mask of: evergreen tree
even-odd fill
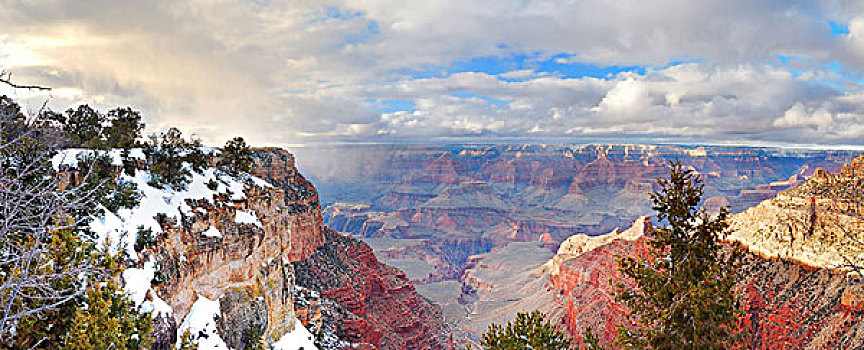
[[[530,313],[517,313],[515,320],[504,325],[492,324],[483,336],[481,344],[485,349],[494,350],[518,350],[527,349],[550,350],[564,350],[570,348],[570,341],[563,332],[556,330],[555,326],[545,320],[544,314],[536,310]]]
[[[101,204],[110,211],[115,213],[122,208],[134,208],[138,203],[140,196],[134,183],[123,182],[117,181],[119,174],[108,156],[103,154],[78,154],[78,167],[82,169],[80,189],[93,192],[97,200],[88,204],[93,204],[97,203]]]
[[[626,348],[643,349],[723,349],[734,348],[736,343],[738,296],[735,291],[738,252],[728,253],[721,250],[720,240],[727,234],[727,210],[723,209],[715,217],[698,208],[703,195],[703,186],[698,175],[682,167],[680,161],[672,162],[669,179],[658,179],[660,189],[652,194],[653,208],[657,213],[657,219],[667,226],[652,228],[651,256],[648,260],[622,256],[619,261],[620,270],[625,277],[635,282],[636,288],[631,289],[619,282],[617,300],[629,306],[641,325],[635,330],[619,329],[618,344]]]
[[[245,341],[244,350],[265,350],[264,344],[262,340],[263,333],[260,325],[255,324],[250,321],[248,328],[244,332],[244,339]]]
[[[181,350],[198,350],[198,345],[191,341],[191,334],[188,329],[182,334],[179,346],[175,346],[173,343],[171,346],[172,349]]]
[[[88,105],[84,104],[75,109],[67,109],[62,129],[69,139],[73,147],[80,147],[94,149],[103,149],[108,146],[102,138],[103,134],[103,124],[106,118]]]
[[[145,126],[141,121],[141,116],[139,112],[135,111],[129,107],[124,108],[116,108],[109,111],[107,115],[107,119],[111,124],[104,129],[107,145],[111,148],[121,148],[127,150],[137,145],[137,139],[141,137],[141,133]]]
[[[603,348],[600,344],[599,336],[594,333],[590,327],[586,327],[583,333],[582,342],[583,348],[587,350],[603,350]]]
[[[183,165],[189,145],[183,138],[179,129],[173,127],[156,137],[151,138],[155,141],[144,151],[150,155],[152,159],[152,163],[149,167],[151,175],[150,185],[159,186],[176,190],[184,190],[190,179],[191,172]]]
[[[82,307],[77,308],[69,333],[64,341],[65,349],[96,350],[122,349],[129,350],[142,349],[150,345],[151,340],[152,322],[149,314],[140,315],[123,292],[110,280],[97,286],[89,291]]]
[[[222,149],[221,147],[222,157],[220,164],[223,170],[232,174],[246,173],[250,173],[252,170],[253,159],[251,150],[242,137],[236,137],[226,142],[226,143]]]

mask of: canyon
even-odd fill
[[[376,145],[306,149],[295,150],[310,162],[300,165],[318,185],[326,199],[323,215],[328,226],[368,243],[381,260],[403,270],[421,294],[442,306],[447,322],[453,326],[457,342],[475,343],[488,324],[509,321],[517,311],[542,310],[577,336],[585,322],[610,319],[592,326],[603,331],[604,342],[613,334],[626,311],[616,304],[606,282],[617,274],[615,254],[645,253],[644,239],[638,238],[650,225],[650,194],[657,178],[668,174],[669,161],[678,160],[705,179],[705,209],[713,212],[724,206],[739,214],[804,183],[818,172],[837,172],[855,157],[855,151],[843,151],[717,146],[641,145],[503,145],[434,146],[416,145]],[[576,314],[603,315],[592,321],[577,318]]]
[[[112,212],[107,210],[89,225],[108,251],[126,254],[129,258],[120,277],[126,292],[141,312],[151,314],[154,325],[152,349],[172,349],[185,334],[202,349],[241,349],[259,341],[274,349],[449,349],[454,347],[450,327],[444,323],[440,307],[421,297],[403,272],[379,262],[369,245],[326,228],[317,190],[296,168],[293,154],[280,149],[266,148],[253,150],[253,174],[229,174],[217,168],[219,153],[208,151],[208,167],[190,172],[189,183],[180,189],[162,188],[150,181],[149,160],[142,152],[134,162],[135,172],[119,174],[118,182],[134,184],[141,199],[136,207]],[[75,180],[78,153],[94,151],[68,150],[56,157],[55,167],[63,177]],[[118,167],[122,167],[124,160],[114,156]]]
[[[864,347],[864,289],[858,274],[845,266],[858,263],[864,248],[859,242],[864,236],[855,214],[849,216],[837,211],[837,203],[843,203],[843,198],[825,197],[825,183],[830,188],[843,188],[844,180],[861,181],[864,158],[862,154],[835,174],[821,169],[800,186],[782,191],[777,196],[732,217],[730,230],[725,242],[729,250],[738,245],[746,250],[739,263],[739,274],[736,289],[741,298],[739,323],[744,347],[752,349],[843,349]],[[599,337],[601,344],[609,345],[616,339],[619,328],[635,327],[628,308],[615,300],[616,283],[633,283],[622,278],[617,262],[621,255],[648,259],[652,220],[648,217],[640,217],[626,230],[616,230],[600,236],[574,235],[561,244],[556,254],[545,264],[530,271],[511,269],[507,279],[467,280],[469,284],[485,290],[487,294],[515,300],[519,296],[542,301],[520,304],[525,298],[509,305],[525,310],[542,309],[578,342],[589,326]],[[508,281],[528,278],[537,288],[526,294],[520,291],[513,293]],[[487,255],[474,258],[477,264],[502,258]],[[506,313],[506,307],[495,311]]]
[[[706,179],[704,209],[710,212],[729,205],[736,212],[726,244],[747,247],[737,288],[741,294],[743,336],[751,348],[833,348],[861,343],[864,290],[854,276],[841,268],[845,258],[864,256],[835,226],[858,228],[858,220],[842,215],[845,201],[825,196],[824,189],[864,171],[864,159],[851,152],[615,145],[561,146],[506,146],[444,148],[412,146],[374,155],[386,161],[367,160],[359,175],[345,175],[339,183],[307,179],[298,169],[293,153],[275,148],[255,148],[253,174],[230,175],[212,167],[219,156],[211,153],[211,167],[193,173],[185,191],[169,191],[150,184],[146,158],[136,160],[137,173],[120,175],[120,180],[134,183],[142,198],[137,209],[108,212],[90,226],[111,251],[127,253],[130,259],[120,278],[136,307],[154,316],[154,349],[170,349],[186,331],[199,346],[216,349],[244,348],[259,331],[261,340],[277,349],[317,347],[324,349],[449,349],[474,344],[490,324],[508,322],[519,312],[538,310],[578,341],[589,325],[606,345],[613,341],[619,327],[632,327],[628,308],[616,302],[612,282],[621,281],[616,258],[621,255],[647,257],[652,226],[650,199],[654,178],[666,174],[669,160],[678,160]],[[143,244],[123,231],[152,236],[155,242]],[[327,201],[312,182],[322,181],[332,198]],[[60,164],[61,173],[74,177],[69,165]]]

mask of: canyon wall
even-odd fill
[[[193,341],[203,348],[240,349],[256,339],[248,338],[260,331],[263,341],[280,349],[310,348],[315,339],[326,349],[358,348],[369,349],[441,349],[453,347],[450,331],[440,314],[440,308],[418,295],[403,272],[379,262],[368,246],[325,227],[317,189],[296,170],[293,154],[279,149],[254,150],[254,176],[245,174],[231,175],[212,168],[193,172],[190,183],[182,190],[168,190],[150,186],[146,167],[120,181],[133,181],[142,195],[141,204],[135,209],[108,214],[91,225],[99,236],[129,243],[121,248],[135,254],[123,274],[124,288],[143,312],[153,312],[155,349],[170,349],[183,332],[190,331]],[[119,233],[124,230],[138,233],[130,238]]]
[[[854,218],[837,211],[835,199],[824,197],[825,184],[831,187],[841,183],[838,179],[844,176],[859,177],[864,166],[864,154],[843,167],[839,175],[820,170],[806,182],[731,218],[729,245],[743,244],[747,251],[742,259],[737,288],[742,297],[740,323],[746,347],[756,349],[843,349],[864,347],[864,289],[859,276],[842,267],[858,258],[864,248],[853,241],[861,239],[862,231]],[[574,236],[563,244],[557,255],[550,262],[550,282],[566,297],[564,322],[568,331],[578,340],[586,326],[598,332],[602,343],[608,344],[614,340],[619,326],[632,326],[626,316],[630,310],[614,301],[615,289],[609,282],[621,281],[616,262],[616,255],[647,256],[646,235],[651,233],[643,219],[626,232],[615,232],[599,237]]]

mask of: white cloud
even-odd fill
[[[0,64],[22,81],[53,86],[54,107],[85,102],[102,106],[131,105],[143,110],[151,132],[174,124],[215,144],[240,133],[255,143],[294,143],[333,140],[385,140],[393,138],[563,136],[612,133],[730,138],[860,142],[864,133],[853,124],[864,110],[859,85],[820,69],[826,62],[837,61],[852,69],[864,69],[864,9],[855,1],[808,2],[767,0],[655,1],[649,5],[640,0],[566,0],[484,1],[476,0],[192,1],[118,2],[114,1],[0,0]],[[445,73],[436,78],[411,78],[410,71],[443,70],[459,61],[481,56],[506,56],[523,54],[564,64],[630,65],[647,66],[645,74],[630,73],[612,77],[571,79],[537,71],[535,67],[517,67],[497,75],[474,72]],[[416,111],[381,113],[368,100],[413,100]],[[776,55],[802,56],[793,73],[777,65]],[[832,36],[826,18],[849,24],[849,35]],[[15,92],[35,105],[42,101],[27,92]],[[698,62],[667,67],[669,62],[681,60]],[[481,97],[455,98],[461,92]],[[827,80],[842,80],[844,87]]]
[[[828,129],[832,124],[834,119],[832,115],[824,106],[817,109],[807,108],[802,103],[798,102],[786,111],[782,117],[775,120],[772,125],[779,127],[813,127],[820,131]]]

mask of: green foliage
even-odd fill
[[[133,147],[137,146],[137,139],[141,137],[141,133],[145,125],[141,121],[141,116],[139,112],[133,110],[129,107],[124,108],[116,108],[109,111],[107,115],[107,120],[112,124],[104,129],[104,133],[108,147],[113,148],[119,148],[127,150]]]
[[[556,330],[554,325],[545,320],[545,316],[540,311],[534,311],[530,313],[518,313],[515,320],[504,325],[492,324],[483,336],[481,344],[485,349],[496,350],[520,350],[525,349],[556,350],[570,349],[570,340],[566,338],[563,332]]]
[[[251,322],[247,328],[244,332],[244,337],[245,341],[244,350],[265,350],[264,344],[262,340],[263,332],[260,325],[255,324]]]
[[[250,173],[252,169],[253,159],[251,150],[242,137],[236,137],[226,142],[224,147],[220,149],[222,153],[222,158],[219,165],[222,169],[231,174],[236,175],[240,173]]]
[[[6,343],[10,349],[26,349],[36,347],[48,349],[60,349],[75,317],[78,306],[74,300],[63,304],[37,315],[28,315],[21,319],[16,328],[16,336]],[[86,243],[78,237],[71,226],[51,232],[50,243],[50,256],[46,260],[52,263],[44,265],[38,273],[51,274],[62,274],[71,266],[76,266],[87,260],[95,260],[98,255],[92,243]],[[51,286],[60,290],[66,290],[80,288],[75,276],[52,281]],[[29,308],[40,307],[44,302],[37,300],[22,300],[21,303],[26,303]],[[4,271],[5,276],[13,271]],[[37,272],[31,271],[29,272],[37,275]],[[12,307],[20,307],[23,305],[16,305]]]
[[[103,124],[105,117],[100,113],[88,105],[84,104],[75,109],[68,109],[65,114],[65,118],[62,118],[62,128],[69,139],[73,147],[80,147],[92,149],[103,149],[107,148],[107,143],[102,139],[103,135]]]
[[[152,157],[152,162],[149,168],[151,175],[150,185],[158,187],[174,189],[179,191],[185,189],[190,180],[191,171],[184,166],[186,150],[191,146],[183,139],[182,134],[177,128],[173,127],[157,136],[152,136],[152,142],[144,151]]]
[[[177,347],[173,344],[171,344],[171,349],[182,350],[198,350],[198,345],[191,341],[191,332],[187,329],[181,337],[179,347]]]
[[[65,341],[65,349],[75,350],[106,349],[120,349],[135,350],[147,347],[152,341],[149,334],[152,330],[152,322],[149,314],[139,314],[123,292],[110,280],[90,290],[83,305],[76,310],[74,319]]]
[[[116,256],[112,256],[95,249],[95,245],[80,239],[71,229],[55,231],[52,240],[52,260],[56,264],[52,268],[59,272],[63,271],[63,266],[73,265],[82,260],[90,260],[94,267],[104,271],[95,279],[91,279],[89,289],[71,302],[63,304],[38,316],[34,315],[23,318],[16,329],[16,336],[6,345],[11,349],[126,349],[131,350],[147,348],[152,340],[149,335],[152,329],[150,316],[139,314],[134,306],[110,276],[119,274],[120,266]],[[54,282],[57,288],[82,288],[75,275],[68,279]]]
[[[148,228],[145,229],[144,226],[139,226],[138,229],[134,246],[134,250],[139,252],[156,245],[156,238],[153,234],[152,229]]]
[[[690,170],[685,170],[679,162],[672,162],[669,179],[658,179],[660,189],[651,195],[659,222],[669,225],[652,229],[654,239],[650,241],[651,256],[648,260],[622,256],[619,260],[620,270],[625,277],[635,282],[637,288],[631,288],[619,282],[617,299],[632,309],[642,326],[634,330],[620,329],[617,343],[625,348],[642,349],[720,349],[735,348],[736,342],[738,296],[735,292],[738,253],[727,254],[721,251],[720,239],[728,233],[727,212],[724,208],[716,217],[698,209],[703,193],[703,186],[699,177]]]
[[[0,266],[3,288],[0,295],[7,316],[11,316],[4,325],[14,326],[14,332],[0,333],[0,347],[12,349],[65,349],[69,348],[106,349],[136,349],[149,347],[150,317],[140,315],[113,282],[120,271],[118,258],[104,253],[88,237],[91,233],[87,224],[92,215],[98,215],[96,203],[101,203],[111,210],[137,205],[137,193],[131,188],[115,183],[116,170],[103,155],[80,158],[81,185],[61,191],[50,160],[56,149],[64,144],[58,136],[73,135],[78,143],[101,147],[101,116],[85,105],[66,114],[44,113],[32,119],[25,116],[17,105],[8,98],[0,97],[0,175],[6,192],[0,198],[0,207],[4,208],[1,220],[9,225],[0,226],[0,250],[4,258]]]
[[[167,279],[167,278],[161,269],[161,266],[157,263],[156,265],[155,263],[155,268],[154,275],[150,282],[152,286],[153,285],[158,285],[164,283]]]
[[[200,144],[197,145],[193,144],[193,147],[189,149],[184,157],[184,161],[188,163],[192,168],[195,172],[200,172],[207,168],[209,164],[208,156],[204,153],[200,147]]]
[[[99,203],[111,212],[115,213],[122,208],[133,208],[138,205],[140,196],[134,183],[116,181],[119,177],[117,170],[107,155],[89,155],[83,154],[79,155],[78,168],[81,169],[81,189],[88,191],[94,191]]]
[[[583,347],[587,350],[603,350],[603,346],[600,346],[599,339],[598,335],[597,335],[592,331],[591,327],[586,327],[583,333],[582,342]]]

